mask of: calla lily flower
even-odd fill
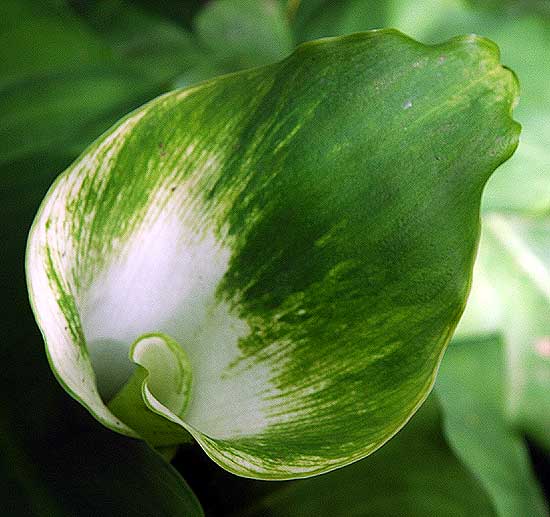
[[[466,36],[428,47],[390,29],[304,43],[280,63],[228,75],[164,95],[131,113],[89,147],[49,190],[31,230],[27,254],[27,275],[31,301],[53,371],[64,388],[106,426],[125,435],[143,438],[154,446],[174,445],[193,439],[221,466],[239,475],[268,479],[287,479],[321,474],[369,455],[396,434],[428,396],[443,353],[465,306],[479,233],[479,207],[483,186],[495,168],[512,154],[518,143],[519,126],[510,116],[518,94],[516,77],[499,63],[498,47],[481,37]]]

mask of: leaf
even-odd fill
[[[5,165],[39,154],[57,154],[61,152],[75,156],[90,142],[116,121],[121,114],[136,107],[150,96],[162,91],[156,82],[144,81],[142,76],[124,67],[102,64],[18,80],[0,90],[0,126],[5,135],[0,142],[0,165]]]
[[[62,69],[69,69],[74,66],[87,65],[110,58],[109,48],[105,45],[73,15],[66,9],[30,0],[3,0],[0,7],[0,87],[30,75],[38,75]]]
[[[190,433],[216,462],[236,474],[271,479],[302,477],[332,470],[372,453],[401,428],[429,394],[440,358],[462,311],[468,288],[478,232],[480,194],[489,174],[516,149],[519,127],[509,116],[517,94],[516,78],[498,63],[498,49],[488,40],[468,35],[434,47],[423,46],[394,31],[377,31],[303,45],[279,64],[234,74],[161,97],[129,115],[88,149],[86,153],[56,181],[42,205],[30,235],[27,260],[29,290],[35,314],[44,335],[52,368],[65,388],[108,427],[131,436],[140,434],[110,412],[105,404],[113,395],[95,381],[109,375],[121,389],[134,368],[127,357],[130,344],[145,334],[162,332],[179,343],[188,355],[194,378],[187,412],[176,415],[161,398],[147,402]]]
[[[163,2],[159,2],[156,0],[134,0],[134,3],[138,5],[145,11],[147,11],[148,16],[152,17],[156,15],[169,20],[176,24],[184,26],[189,30],[193,19],[196,14],[205,3],[201,0],[188,0],[184,2],[177,1]]]
[[[336,36],[376,28],[393,26],[387,23],[389,3],[372,0],[347,0],[336,2],[328,0],[309,0],[300,2],[293,21],[293,28],[296,39],[300,42],[322,37]]]
[[[198,500],[185,482],[173,467],[163,460],[161,456],[142,443],[113,435],[103,430],[104,435],[99,431],[81,436],[56,450],[56,458],[50,462],[50,467],[56,475],[52,482],[60,499],[72,511],[71,515],[119,515],[146,516],[154,515],[199,517],[204,515]]]
[[[506,363],[508,367],[506,374],[506,414],[515,425],[549,449],[550,407],[548,403],[548,391],[550,387],[550,217],[532,218],[492,214],[486,216],[474,279],[474,285],[469,305],[459,330],[461,335],[471,335],[482,330],[497,332],[502,335],[506,344]]]
[[[163,82],[169,83],[182,74],[188,73],[209,59],[208,55],[200,49],[195,37],[188,31],[163,17],[147,12],[141,7],[122,0],[102,0],[81,7],[81,17],[111,47],[114,57],[119,63],[123,62],[128,68],[159,84]]]
[[[471,338],[463,341],[453,340],[446,353],[441,365],[435,389],[444,411],[444,426],[449,443],[458,456],[480,481],[491,496],[499,515],[513,517],[518,515],[545,516],[549,514],[540,489],[533,474],[527,449],[519,434],[511,430],[504,416],[504,392],[503,373],[505,358],[502,342],[495,336]]]
[[[3,408],[0,417],[0,444],[2,448],[2,454],[0,458],[0,478],[2,482],[0,489],[0,508],[5,515],[14,515],[41,516],[46,517],[51,516],[60,517],[69,515],[50,494],[37,474],[35,465],[28,458],[15,436],[7,426]]]
[[[223,70],[227,72],[274,62],[285,57],[293,49],[293,39],[282,8],[278,0],[217,0],[207,4],[195,19],[195,26],[197,35],[205,47],[213,53],[214,60],[218,62]]]
[[[13,163],[36,155],[40,156],[66,154],[73,159],[92,141],[122,116],[152,97],[165,91],[184,74],[189,75],[205,57],[190,34],[162,19],[148,18],[137,8],[115,0],[105,0],[90,7],[79,18],[66,4],[54,2],[57,7],[45,9],[31,0],[9,1],[0,8],[10,28],[1,34],[5,40],[2,49],[0,93],[0,129],[3,135],[0,145],[0,162],[9,172]]]
[[[46,516],[68,516],[81,517],[99,515],[116,515],[149,516],[153,515],[198,517],[204,515],[199,502],[176,470],[143,443],[112,434],[100,428],[88,433],[74,436],[66,443],[49,444],[30,461],[12,429],[2,421],[2,431],[0,438],[3,454],[0,460],[0,474],[6,474],[2,479],[0,508],[9,515]]]

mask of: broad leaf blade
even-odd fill
[[[165,18],[149,12],[133,2],[122,0],[101,0],[90,4],[79,6],[82,18],[111,48],[115,60],[141,75],[144,82],[153,80],[158,84],[172,84],[175,78],[208,61],[210,56],[200,48],[195,36],[182,27]]]
[[[507,364],[506,378],[507,414],[514,424],[529,434],[545,447],[550,448],[548,432],[550,424],[550,407],[548,403],[548,393],[550,383],[550,217],[525,217],[490,214],[485,217],[485,224],[481,241],[472,294],[464,319],[459,328],[460,335],[468,336],[484,330],[501,333],[506,344]],[[486,296],[490,292],[490,301]]]
[[[541,491],[533,474],[527,449],[521,436],[510,428],[505,416],[505,394],[504,377],[505,355],[501,341],[496,337],[480,337],[462,341],[453,340],[442,363],[435,389],[444,411],[444,422],[447,438],[458,456],[480,480],[493,500],[500,517],[523,515],[546,517],[548,513]]]
[[[219,63],[220,68],[226,72],[272,63],[285,57],[293,48],[292,36],[281,5],[277,0],[217,0],[207,4],[195,19],[196,32],[203,45],[212,53],[211,59]]]
[[[103,429],[96,432],[79,436],[55,451],[56,455],[50,463],[50,467],[57,475],[51,479],[56,494],[61,502],[71,511],[70,515],[117,515],[148,516],[157,515],[179,517],[179,516],[200,517],[204,516],[200,503],[179,473],[158,454],[145,444],[108,433]]]
[[[0,86],[30,75],[40,75],[51,72],[110,60],[110,49],[67,9],[60,6],[44,5],[46,3],[29,0],[4,0],[0,7]]]
[[[306,44],[280,64],[235,74],[163,96],[131,114],[98,141],[55,183],[40,211],[29,240],[27,268],[31,298],[54,371],[66,389],[107,426],[132,436],[138,433],[108,411],[95,380],[104,374],[96,368],[107,362],[110,374],[122,380],[133,371],[127,356],[129,344],[148,332],[161,332],[175,339],[187,352],[193,371],[193,394],[187,413],[163,412],[169,420],[186,428],[218,463],[238,474],[267,478],[302,477],[331,470],[368,455],[396,434],[429,393],[441,355],[462,311],[467,293],[478,232],[480,195],[487,177],[515,150],[519,128],[509,115],[518,93],[514,76],[499,64],[497,47],[482,38],[466,36],[435,47],[425,47],[394,31],[378,31]]]

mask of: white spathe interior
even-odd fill
[[[193,231],[175,211],[166,208],[155,218],[146,218],[140,229],[129,238],[118,257],[96,276],[79,302],[80,313],[83,330],[101,394],[108,401],[129,377],[134,367],[128,358],[129,346],[144,333],[161,332],[173,337],[185,350],[192,365],[193,379],[190,402],[184,421],[213,438],[229,438],[261,432],[266,426],[266,392],[270,392],[270,371],[263,363],[231,372],[226,368],[239,357],[238,339],[251,333],[248,325],[233,314],[227,304],[216,299],[216,288],[227,270],[230,258],[230,249],[220,246],[212,232],[202,230],[200,234]]]

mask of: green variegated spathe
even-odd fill
[[[130,436],[142,436],[156,446],[182,442],[189,432],[216,462],[239,475],[270,479],[302,477],[328,471],[368,455],[397,433],[427,396],[445,347],[464,308],[478,236],[480,196],[488,176],[516,149],[519,127],[509,116],[518,94],[515,76],[500,65],[495,44],[471,35],[436,46],[424,46],[395,31],[385,30],[307,43],[278,64],[221,77],[188,89],[169,93],[136,110],[93,144],[54,184],[41,208],[29,237],[27,268],[30,296],[54,372],[65,388],[107,426]],[[180,366],[169,371],[175,385],[162,381],[155,391],[152,385],[170,354]],[[147,361],[155,347],[163,359]],[[174,355],[174,341],[185,351]]]

